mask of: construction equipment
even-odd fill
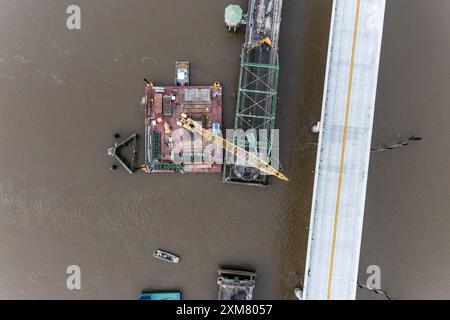
[[[176,86],[189,86],[190,84],[190,62],[188,61],[177,61],[175,67],[175,74],[176,78],[175,83]]]
[[[238,270],[228,269],[218,269],[218,281],[219,291],[218,300],[252,300],[253,296],[253,292],[255,287],[255,279],[257,275],[255,272]]]
[[[246,22],[246,34],[244,43],[242,47],[241,56],[240,72],[236,102],[234,128],[235,135],[232,141],[241,141],[245,136],[240,133],[255,130],[260,132],[267,131],[266,138],[261,137],[260,144],[267,147],[267,155],[273,159],[278,158],[278,148],[274,148],[272,137],[276,136],[275,125],[277,115],[278,89],[278,82],[280,69],[279,60],[279,40],[281,27],[283,0],[249,0]],[[263,174],[257,169],[243,166],[238,163],[226,163],[223,172],[223,183],[242,184],[252,186],[269,186],[269,176]]]
[[[272,48],[273,44],[270,38],[269,37],[265,37],[253,45],[248,49],[248,52],[250,52],[256,48],[260,47],[261,46],[266,45]]]
[[[223,91],[219,82],[210,85],[192,86],[189,81],[190,65],[189,61],[177,61],[175,68],[175,85],[162,86],[158,85],[153,85],[150,81],[146,80],[145,92],[142,102],[144,109],[144,167],[140,168],[144,172],[153,174],[164,173],[221,173],[223,168],[222,161],[211,161],[216,150],[220,151],[217,147],[213,150],[204,150],[200,147],[192,149],[190,154],[184,153],[185,158],[180,159],[179,147],[183,150],[183,142],[177,140],[177,122],[183,113],[189,114],[194,119],[200,121],[205,128],[220,127],[222,123],[222,100]]]
[[[208,140],[220,147],[224,149],[245,162],[248,167],[253,167],[258,169],[262,172],[268,175],[272,175],[280,179],[285,181],[289,181],[288,178],[268,163],[255,154],[251,153],[227,140],[203,128],[200,124],[189,118],[186,114],[182,114],[180,120],[176,123],[180,126],[193,133],[197,133]]]

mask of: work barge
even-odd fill
[[[174,86],[157,86],[147,81],[143,103],[145,110],[145,164],[140,168],[146,173],[171,173],[176,172],[185,173],[222,173],[223,152],[218,148],[211,148],[210,144],[179,126],[178,121],[182,115],[187,115],[207,130],[211,130],[216,134],[221,134],[222,118],[222,87],[218,82],[209,86],[191,86],[189,82],[189,62],[177,62],[175,70],[176,78]]]
[[[145,79],[145,92],[142,102],[144,108],[145,140],[144,163],[137,165],[137,134],[121,142],[117,141],[113,147],[108,150],[108,154],[112,157],[131,174],[139,170],[148,173],[223,173],[223,182],[251,185],[267,186],[271,175],[286,181],[289,181],[278,169],[278,137],[275,125],[279,71],[279,36],[283,0],[249,0],[248,13],[244,15],[241,7],[237,5],[229,5],[225,12],[225,21],[230,30],[237,31],[240,25],[246,25],[246,38],[241,50],[241,60],[234,129],[232,134],[223,139],[222,120],[222,88],[219,82],[205,86],[191,86],[190,81],[190,61],[177,61],[175,68],[175,81],[173,85],[156,85]],[[114,134],[115,140],[119,139],[120,134]],[[113,165],[112,169],[116,169],[118,165]],[[130,156],[125,156],[127,150]]]
[[[228,25],[230,31],[242,24],[246,24],[246,36],[241,53],[240,75],[236,109],[233,141],[237,144],[245,139],[245,144],[248,151],[261,153],[269,159],[273,159],[274,149],[273,143],[276,114],[279,72],[279,37],[282,14],[283,0],[250,0],[248,13],[242,16],[239,23]],[[227,183],[234,183],[265,186],[269,185],[269,176],[261,173],[257,168],[244,166],[238,159],[234,161],[226,161],[223,174],[223,181]],[[225,15],[225,21],[232,21],[227,16],[231,16],[231,10],[235,14],[235,9],[231,5]]]

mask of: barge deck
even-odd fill
[[[205,129],[220,132],[222,125],[222,87],[217,83],[211,86],[156,86],[148,82],[145,89],[145,95],[143,100],[145,108],[145,166],[144,171],[148,173],[169,173],[173,172],[190,173],[222,173],[223,152],[206,141],[178,126],[177,122],[182,114],[186,114],[195,121],[200,122]]]

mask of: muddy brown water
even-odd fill
[[[225,265],[254,269],[258,274],[255,299],[293,299],[293,289],[303,279],[316,149],[308,144],[316,142],[317,137],[309,133],[309,128],[320,116],[329,27],[332,2],[328,0],[285,1],[281,41],[281,74],[277,123],[281,136],[281,162],[291,180],[288,184],[276,181],[267,189],[221,184],[221,175],[129,175],[123,170],[110,172],[106,149],[113,143],[112,132],[143,134],[143,116],[139,104],[143,91],[143,77],[159,84],[172,84],[175,60],[186,59],[192,62],[192,83],[201,85],[220,81],[224,87],[224,127],[232,127],[238,76],[240,47],[244,37],[243,30],[234,36],[227,33],[223,23],[223,11],[230,1],[149,1],[127,0],[77,1],[82,11],[81,31],[67,31],[65,10],[73,1],[39,0],[0,0],[0,298],[135,299],[141,290],[181,289],[184,299],[213,299],[217,298],[216,269]],[[397,298],[448,297],[448,266],[450,261],[448,199],[449,70],[447,60],[450,50],[448,39],[450,3],[445,1],[388,1],[374,140],[374,145],[396,140],[397,135],[423,135],[426,140],[407,149],[373,156],[371,164],[361,264],[361,281],[365,276],[365,268],[373,263],[382,266],[382,286]],[[66,290],[66,267],[79,264],[82,274],[81,291]],[[181,255],[180,265],[168,265],[151,258],[154,248],[162,248]],[[247,0],[233,1],[246,7]]]

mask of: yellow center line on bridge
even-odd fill
[[[346,107],[345,120],[341,155],[340,166],[337,195],[335,214],[333,231],[331,256],[330,263],[330,267],[328,283],[327,300],[330,300],[331,296],[332,283],[336,244],[338,221],[339,223],[339,213],[341,198],[341,194],[343,179],[343,175],[345,160],[345,156],[347,139],[348,127],[352,93],[353,78],[357,43],[358,31],[360,14],[361,0],[357,0],[356,14],[354,30],[352,52],[348,89]]]

